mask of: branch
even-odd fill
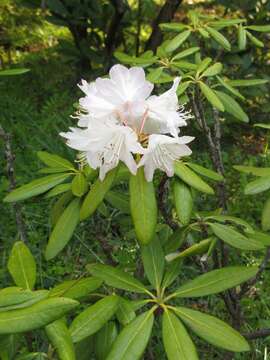
[[[168,207],[166,201],[168,189],[167,190],[168,178],[166,174],[163,174],[158,189],[158,200],[159,208],[164,219],[167,225],[171,227],[174,230],[178,229],[178,226],[176,222],[174,222],[170,215],[170,214],[167,209],[168,209]]]
[[[6,163],[7,176],[9,180],[10,186],[9,184],[9,189],[10,191],[16,188],[16,184],[14,164],[15,156],[12,152],[11,145],[11,136],[10,134],[5,132],[1,125],[0,126],[0,138],[2,138],[4,143]],[[19,235],[20,239],[25,242],[27,241],[27,238],[25,226],[23,219],[22,212],[20,204],[16,203],[13,203],[12,206],[14,210],[15,214],[17,228]]]
[[[175,13],[182,2],[184,0],[166,0],[165,4],[164,4],[155,20],[153,21],[152,28],[152,32],[149,39],[148,40],[145,47],[145,50],[151,50],[155,52],[158,46],[161,44],[162,40],[162,33],[160,28],[159,27],[160,24],[166,22],[170,22],[173,18]]]
[[[242,333],[242,334],[246,339],[250,340],[254,340],[260,338],[264,338],[270,336],[270,329],[268,328],[266,329],[262,329],[247,333]]]

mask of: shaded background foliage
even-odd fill
[[[195,1],[168,0],[164,1],[144,0],[85,1],[81,0],[2,0],[0,7],[0,60],[2,69],[24,66],[32,70],[17,78],[0,77],[0,102],[1,116],[0,121],[5,130],[12,134],[12,144],[16,159],[16,179],[19,184],[29,181],[40,164],[36,156],[37,149],[55,152],[71,159],[75,156],[56,135],[74,122],[69,116],[74,112],[80,93],[75,84],[82,76],[89,80],[99,75],[104,75],[110,66],[118,61],[113,55],[115,50],[137,56],[148,50],[156,51],[166,33],[161,32],[159,24],[170,20],[185,22],[188,10],[195,9],[205,14],[242,17],[247,19],[248,24],[268,24],[270,16],[270,1],[240,0]],[[37,200],[23,203],[23,213],[31,248],[37,260],[40,271],[38,281],[41,286],[49,287],[70,274],[81,275],[85,264],[99,257],[112,261],[130,269],[136,269],[137,248],[134,241],[134,234],[127,219],[109,206],[89,220],[81,224],[74,237],[74,241],[64,250],[63,255],[48,263],[43,259],[43,251],[50,232],[48,204],[50,200],[41,203]],[[250,119],[250,124],[231,122],[224,129],[222,148],[230,198],[230,212],[245,219],[254,225],[258,225],[265,194],[257,196],[255,202],[253,197],[243,197],[243,189],[247,182],[247,177],[232,170],[232,164],[243,164],[259,166],[269,166],[268,148],[268,135],[264,130],[251,127],[255,123],[268,123],[270,110],[269,99],[269,84],[261,87],[247,88],[242,92],[249,97],[245,109]],[[241,51],[234,49],[233,53],[220,55],[228,75],[237,73],[237,79],[249,76],[270,79],[270,35],[259,34],[265,44],[264,48],[249,46]],[[245,314],[253,328],[270,327],[269,314],[269,276],[266,271],[264,286],[257,285],[243,302]],[[16,240],[17,232],[13,211],[11,207],[1,205],[0,239],[2,268],[0,274],[0,284],[6,286],[10,281],[5,265],[11,245]],[[205,142],[198,135],[196,128],[191,123],[189,133],[198,137],[193,146],[194,156],[202,165],[209,166],[210,162]],[[224,305],[217,299],[208,298],[190,305],[205,309],[214,309],[214,313],[226,319]],[[247,354],[236,355],[234,359],[263,359],[265,348],[269,348],[269,338],[254,342],[253,355]],[[1,172],[0,193],[2,199],[9,186],[9,181],[4,170],[5,162],[1,155]],[[158,340],[154,337],[148,357],[162,359],[164,355]],[[220,352],[203,344],[204,359],[222,359]],[[191,277],[198,271],[191,260],[185,263],[182,276]],[[239,261],[257,263],[257,256],[243,253]],[[44,346],[37,337],[32,347],[39,352]],[[204,204],[204,195],[199,195],[197,205]],[[211,56],[211,49],[204,48],[205,55]]]

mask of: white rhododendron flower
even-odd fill
[[[153,84],[146,80],[144,70],[138,67],[127,68],[121,65],[114,65],[109,72],[109,78],[98,78],[95,82],[87,83],[84,79],[79,86],[86,96],[80,99],[81,114],[77,115],[79,128],[71,128],[69,132],[60,134],[67,139],[67,145],[82,152],[84,158],[93,169],[100,169],[99,176],[102,181],[107,172],[116,167],[120,161],[124,162],[132,174],[136,174],[138,167],[144,166],[146,181],[152,181],[155,169],[159,169],[166,172],[169,177],[174,175],[174,161],[184,156],[190,155],[191,151],[186,144],[194,139],[186,136],[179,138],[179,127],[187,125],[186,121],[191,118],[190,114],[184,111],[183,107],[179,107],[176,91],[181,78],[175,78],[172,88],[160,95],[150,95],[153,89]],[[139,153],[136,163],[134,155]]]

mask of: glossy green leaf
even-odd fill
[[[200,165],[189,162],[185,164],[199,174],[215,181],[221,181],[224,179],[222,175],[212,170],[206,168]]]
[[[22,302],[16,304],[5,306],[0,307],[0,312],[3,312],[18,309],[22,309],[28,307],[45,299],[48,298],[49,292],[50,291],[44,290],[39,290],[37,291],[33,291],[30,298]],[[7,299],[7,295],[3,300],[6,301]],[[0,294],[1,296],[1,292],[0,290]]]
[[[46,193],[45,198],[50,198],[59,195],[68,191],[71,190],[71,183],[63,183],[65,184],[60,184],[56,186]]]
[[[255,86],[262,85],[268,82],[268,80],[264,79],[241,79],[239,80],[229,80],[228,83],[229,85],[237,87],[242,87]]]
[[[8,288],[1,289],[0,292],[0,312],[4,309],[13,307],[18,306],[25,306],[22,304],[27,304],[32,301],[35,301],[35,299],[40,299],[41,295],[46,293],[48,296],[48,291],[45,290],[35,291],[26,290],[19,287],[6,287]]]
[[[197,29],[201,36],[205,39],[209,39],[210,37],[209,31],[208,33],[204,28],[199,28]]]
[[[264,249],[264,245],[254,239],[252,239],[248,238],[240,233],[230,226],[228,225],[219,224],[215,223],[208,223],[213,232],[217,237],[233,247],[244,250],[259,250]]]
[[[270,124],[256,123],[258,124],[254,124],[254,127],[257,127],[266,129],[270,129]]]
[[[220,28],[234,25],[242,23],[247,21],[244,19],[221,19],[223,20],[219,20],[211,21],[210,24],[212,26]]]
[[[270,25],[251,25],[246,27],[248,28],[248,29],[259,32],[270,32]]]
[[[263,230],[266,231],[270,230],[270,198],[268,198],[265,203],[263,207],[263,209],[261,217],[261,225]]]
[[[114,295],[110,295],[112,296],[107,296],[100,300],[83,311],[75,318],[71,324],[70,329],[71,336],[74,343],[76,343],[89,336],[95,333],[102,328],[105,324],[115,313],[118,307],[119,303],[119,297]]]
[[[185,93],[185,92],[191,83],[191,81],[184,81],[186,82],[181,82],[176,92],[178,96],[179,96]]]
[[[232,50],[231,49],[231,46],[229,42],[226,37],[221,34],[220,32],[213,28],[208,26],[206,26],[206,29],[213,39],[222,46],[222,47],[228,51]]]
[[[232,86],[227,83],[229,82],[227,82],[223,79],[221,77],[217,76],[217,78],[220,84],[224,87],[231,93],[237,97],[238,97],[242,100],[244,100],[245,99],[239,91]]]
[[[171,63],[171,67],[174,68],[184,70],[195,70],[197,69],[197,65],[189,62],[187,61],[181,60],[183,61],[179,60],[181,61],[175,61]]]
[[[91,187],[90,190],[84,200],[82,206],[80,213],[80,217],[82,221],[83,220],[92,215],[103,201],[106,194],[110,189],[116,176],[118,169],[119,168],[115,168],[108,173],[103,181],[97,180],[95,182]]]
[[[218,63],[220,62],[216,63],[209,67],[203,72],[201,76],[204,77],[211,77],[217,75],[221,72],[223,67],[222,63]]]
[[[100,287],[103,281],[99,279],[94,277],[85,277],[87,278],[82,278],[75,280],[71,280],[65,281],[62,283],[56,286],[52,289],[50,291],[50,297],[65,297],[74,299],[78,299],[82,298],[86,296]]]
[[[195,189],[208,194],[214,194],[214,190],[206,183],[195,173],[184,164],[183,163],[178,161],[179,162],[175,162],[175,175],[177,176],[183,181]]]
[[[109,321],[109,322],[105,324],[103,328],[99,330],[95,336],[95,352],[97,359],[98,360],[106,360],[107,355],[108,355],[113,343],[114,342],[116,338],[118,333],[116,324],[112,321]]]
[[[232,115],[239,120],[245,122],[249,122],[249,120],[248,116],[243,110],[239,104],[229,95],[223,92],[215,90],[215,93],[218,97],[222,103],[224,107],[225,111]]]
[[[167,265],[166,269],[162,283],[162,289],[164,289],[170,286],[175,280],[179,275],[181,271],[182,262],[181,259],[179,259],[167,264]]]
[[[149,340],[151,334],[154,318],[152,309],[151,310],[140,315],[136,318],[128,325],[122,330],[116,339],[113,344],[110,352],[106,359],[107,360],[139,360],[143,354]]]
[[[137,170],[137,176],[131,176],[129,184],[130,202],[131,215],[133,220],[134,225],[137,238],[139,242],[143,245],[148,244],[153,238],[155,234],[156,227],[157,221],[157,204],[155,194],[155,190],[153,182],[149,182],[145,179],[143,166]]]
[[[183,228],[179,228],[175,231],[173,233],[169,238],[164,247],[164,250],[166,254],[173,252],[178,249],[182,246],[186,239],[187,232],[186,231],[186,227],[181,227]]]
[[[249,234],[248,235],[248,236],[261,242],[267,247],[269,247],[270,245],[270,235],[266,233],[258,231],[253,232],[255,233]]]
[[[247,184],[247,185],[245,188],[244,193],[247,195],[252,195],[263,192],[269,189],[270,187],[270,176],[266,176],[255,180]]]
[[[54,227],[60,217],[64,211],[66,207],[71,201],[74,197],[71,191],[69,191],[60,196],[60,197],[54,204],[51,210],[50,219],[51,217],[51,223]]]
[[[78,302],[71,299],[61,298],[53,298],[49,299],[43,300],[29,307],[21,309],[18,309],[0,313],[0,334],[9,334],[25,332],[41,328],[54,321],[62,317],[67,313],[74,309],[78,304]]]
[[[31,289],[34,287],[36,280],[36,265],[35,260],[32,254],[29,249],[22,241],[19,241],[14,244],[8,262],[8,269],[16,285],[23,288],[27,289]]]
[[[130,210],[129,199],[128,195],[119,191],[118,192],[110,190],[106,195],[105,198],[106,202],[107,201],[114,207],[118,209],[122,212],[126,214],[130,214]]]
[[[258,270],[258,267],[252,266],[253,267],[235,266],[230,267],[226,267],[221,269],[214,270],[199,276],[193,280],[189,281],[174,292],[170,297],[179,297],[184,298],[205,296],[218,293],[228,289],[236,286],[242,283],[255,276]]]
[[[49,260],[55,257],[66,245],[71,238],[75,229],[79,222],[80,203],[80,199],[76,198],[70,203],[61,215],[58,220],[50,236],[49,241],[46,248],[45,255],[46,259]]]
[[[88,189],[88,183],[83,173],[79,172],[81,173],[76,174],[74,178],[73,179],[71,187],[72,192],[75,196],[80,197],[84,195],[87,191]]]
[[[239,50],[244,50],[246,47],[247,37],[247,33],[244,27],[240,24],[238,28],[238,46]]]
[[[179,259],[200,254],[205,254],[209,248],[210,245],[213,240],[213,238],[210,238],[203,240],[189,247],[181,252],[175,253],[170,254],[166,255],[166,260],[169,261],[174,261],[177,259]]]
[[[94,336],[90,336],[75,344],[75,348],[76,360],[90,360],[93,355],[94,350],[95,346],[94,342],[95,340]]]
[[[176,50],[178,48],[187,40],[191,33],[191,31],[189,30],[185,30],[176,36],[171,40],[168,43],[165,48],[165,51],[168,52],[172,52]]]
[[[9,69],[1,70],[0,72],[0,76],[9,76],[20,75],[30,71],[30,69],[24,68],[17,68],[13,69]]]
[[[108,285],[120,289],[138,293],[143,293],[147,291],[144,285],[139,281],[129,274],[120,269],[108,265],[98,264],[91,264],[87,266],[87,270],[94,276],[104,281]]]
[[[196,349],[192,341],[185,328],[177,317],[170,311],[166,310],[163,314],[162,321],[162,336],[165,349],[168,359],[171,360],[181,359],[182,360],[199,360]]]
[[[252,43],[256,46],[261,48],[264,47],[264,43],[254,36],[248,31],[246,31],[247,36]]]
[[[209,102],[211,104],[216,108],[221,111],[223,112],[225,109],[223,103],[216,94],[216,92],[212,90],[209,86],[204,83],[200,81],[199,84],[201,91],[205,97]]]
[[[211,215],[205,217],[205,220],[211,219],[216,221],[219,222],[229,222],[234,224],[239,225],[243,227],[246,232],[252,233],[254,232],[252,226],[247,222],[241,219],[234,216],[226,215]]]
[[[163,24],[159,24],[159,27],[163,30],[175,31],[179,32],[182,31],[182,30],[187,28],[187,25],[186,24],[178,23],[161,23]]]
[[[66,323],[64,319],[58,319],[45,327],[45,331],[48,337],[50,342],[53,346],[57,353],[59,360],[74,360],[76,359],[74,347],[71,336],[67,327]]]
[[[209,57],[206,58],[199,63],[197,70],[197,75],[198,75],[205,71],[212,61],[213,60]]]
[[[68,174],[57,174],[55,175],[51,175],[41,178],[35,180],[12,191],[5,197],[3,201],[6,202],[13,202],[27,199],[45,192],[57,185],[65,181],[70,175]]]
[[[163,277],[165,261],[164,263],[164,255],[162,247],[159,238],[155,236],[151,243],[142,247],[142,259],[145,273],[149,281],[153,286],[153,287],[159,291],[161,283]]]
[[[45,151],[38,151],[37,154],[40,160],[49,167],[56,168],[62,168],[66,170],[66,171],[70,170],[73,171],[75,170],[73,164],[69,161],[67,159],[63,158],[58,155],[49,153]]]
[[[135,312],[133,308],[133,304],[128,300],[124,298],[120,298],[118,309],[117,308],[116,315],[118,322],[124,326],[128,325],[136,316]]]
[[[268,168],[263,168],[251,166],[246,166],[237,165],[233,166],[233,168],[241,172],[250,174],[261,177],[265,177],[269,176],[270,178],[270,167]]]
[[[174,203],[176,208],[176,212],[179,219],[182,225],[188,225],[190,221],[193,207],[193,200],[191,192],[189,187],[183,182],[177,179],[173,182],[173,191]]]
[[[196,52],[197,52],[201,49],[198,47],[192,47],[190,48],[189,48],[178,53],[172,58],[173,62],[175,60],[184,58],[189,56],[195,53]]]
[[[231,351],[236,352],[249,351],[250,349],[249,345],[242,335],[226,323],[213,316],[194,310],[182,307],[178,307],[173,309],[173,310],[182,321],[193,331],[200,337],[206,341],[214,345],[225,349]]]

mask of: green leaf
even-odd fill
[[[194,310],[182,307],[178,307],[173,309],[173,310],[182,321],[193,331],[200,337],[209,343],[227,350],[235,352],[249,351],[250,349],[249,345],[242,335],[226,323],[222,321],[215,317],[203,313],[199,311]]]
[[[231,49],[231,46],[229,42],[226,37],[223,36],[220,32],[215,29],[208,26],[206,26],[206,29],[213,39],[217,42],[225,49],[228,51],[232,50]]]
[[[23,288],[27,289],[31,289],[34,287],[36,280],[36,265],[35,260],[32,254],[26,245],[21,241],[19,241],[14,244],[8,262],[8,269],[16,285]]]
[[[64,319],[59,319],[50,324],[46,326],[45,330],[50,342],[56,350],[59,360],[74,360],[76,359],[74,347],[73,345],[71,336],[67,327]]]
[[[19,68],[15,69],[11,69],[1,70],[0,72],[0,76],[7,76],[20,75],[30,71],[30,69],[24,68]]]
[[[197,28],[197,29],[201,36],[205,39],[209,39],[209,36],[210,38],[209,32],[208,32],[203,28]]]
[[[169,360],[174,360],[178,359],[185,360],[199,360],[196,349],[185,328],[180,321],[172,312],[166,310],[163,314],[162,321],[162,336],[165,349],[167,356]]]
[[[246,185],[244,192],[246,195],[251,195],[263,192],[269,189],[270,187],[270,176],[265,176],[267,177],[262,177],[251,182]]]
[[[225,109],[223,104],[219,98],[216,94],[216,92],[214,91],[204,83],[200,81],[199,84],[201,91],[205,97],[209,102],[211,104],[216,108],[219,110],[223,112]]]
[[[261,222],[262,228],[264,231],[268,231],[270,228],[270,198],[268,198],[265,203],[263,209],[261,217]]]
[[[21,309],[18,309],[0,313],[0,334],[10,334],[31,331],[36,329],[41,328],[54,321],[62,317],[67,313],[74,309],[78,304],[78,302],[71,299],[61,298],[52,298],[50,299],[43,300],[29,307]]]
[[[130,214],[129,196],[124,193],[113,191],[111,190],[106,194],[105,199],[107,201],[114,207],[118,209],[122,212],[126,214]]]
[[[77,173],[73,179],[71,187],[72,192],[75,196],[80,197],[81,197],[87,192],[88,188],[88,183],[83,173]]]
[[[181,82],[176,92],[178,96],[179,96],[185,93],[185,92],[191,83],[191,81],[187,81],[185,82]]]
[[[110,189],[116,176],[118,169],[119,168],[115,168],[108,173],[103,181],[98,180],[93,184],[83,202],[80,213],[80,219],[83,220],[90,216],[95,212],[98,207],[102,202],[106,194]]]
[[[66,180],[70,175],[68,174],[55,174],[57,175],[52,175],[37,179],[12,191],[5,197],[3,201],[6,202],[13,202],[27,199],[32,197],[43,193]]]
[[[224,215],[211,215],[205,217],[205,220],[212,219],[219,222],[231,222],[233,223],[241,226],[244,227],[245,231],[252,233],[254,232],[252,226],[249,225],[249,223],[241,219],[234,216]]]
[[[264,43],[254,36],[248,31],[246,31],[247,36],[255,46],[263,48],[261,47],[264,47]]]
[[[167,265],[167,268],[165,273],[164,276],[162,284],[162,289],[165,289],[172,284],[177,277],[178,277],[181,270],[181,267],[182,263],[181,259],[179,259],[177,260],[172,262]]]
[[[231,266],[220,269],[214,270],[199,276],[193,280],[190,281],[175,291],[170,297],[181,297],[179,298],[198,297],[205,296],[218,293],[228,289],[236,286],[242,283],[255,276],[258,270],[258,267]]]
[[[206,70],[209,65],[212,61],[213,60],[209,57],[206,58],[202,61],[199,63],[197,70],[197,75],[198,75]]]
[[[22,289],[18,287],[8,287],[0,290],[0,312],[5,311],[26,307],[31,305],[48,297],[49,292],[46,290],[33,291],[27,290]]]
[[[152,308],[151,310],[140,315],[136,318],[128,325],[122,330],[116,339],[113,344],[110,352],[106,359],[107,360],[139,360],[143,354],[144,351],[150,338],[154,319]]]
[[[71,191],[67,191],[69,192],[64,193],[54,204],[51,210],[50,219],[51,217],[51,223],[54,227],[60,217],[64,211],[66,207],[74,197]]]
[[[214,194],[214,190],[198,176],[191,170],[185,165],[181,162],[177,161],[179,162],[175,162],[175,175],[177,176],[187,184],[199,191],[209,194]]]
[[[159,26],[162,30],[175,31],[180,32],[188,27],[187,25],[179,23],[161,23],[163,24],[159,24]]]
[[[270,235],[267,234],[263,232],[255,231],[254,233],[250,234],[247,235],[251,237],[252,237],[252,238],[257,240],[261,242],[266,246],[269,247],[270,245]]]
[[[94,336],[90,336],[75,344],[75,347],[76,359],[81,360],[87,360],[91,359],[95,348],[96,347],[94,343],[95,339]]]
[[[232,86],[238,87],[242,87],[255,86],[262,85],[268,82],[268,80],[264,79],[242,79],[238,80],[231,80],[227,81],[228,84]]]
[[[254,31],[263,32],[270,32],[270,25],[250,25],[252,26],[247,26],[247,28]]]
[[[164,255],[163,250],[158,237],[155,236],[151,243],[142,247],[142,259],[145,273],[148,279],[155,289],[160,290],[160,287],[163,276],[165,263],[164,260]]]
[[[118,322],[124,326],[128,325],[136,316],[135,312],[133,308],[133,304],[128,300],[124,298],[120,298],[118,309],[117,308],[116,315]]]
[[[231,86],[231,85],[227,84],[229,83],[223,80],[225,79],[223,79],[218,76],[217,77],[217,78],[221,85],[224,87],[230,92],[234,95],[238,97],[242,100],[244,100],[245,99],[239,91]]]
[[[253,239],[250,239],[233,229],[231,226],[227,225],[220,224],[214,223],[208,223],[213,232],[217,237],[233,247],[244,250],[259,250],[264,249],[264,245],[261,243]]]
[[[56,186],[48,192],[45,196],[45,198],[50,198],[58,195],[68,191],[71,190],[71,183],[63,183],[65,184],[60,184]]]
[[[189,247],[183,251],[179,253],[174,253],[166,255],[166,260],[169,261],[174,261],[174,260],[183,258],[200,254],[202,254],[206,253],[210,246],[213,240],[214,239],[210,237],[210,238],[203,240]]]
[[[200,165],[189,162],[185,164],[199,174],[215,181],[220,181],[224,180],[224,177],[220,174],[212,170],[206,168]]]
[[[130,202],[130,206],[132,219],[134,224],[136,235],[139,242],[143,245],[148,244],[153,238],[155,234],[156,227],[157,221],[157,204],[155,194],[155,190],[153,182],[149,182],[145,179],[143,166],[138,169],[136,176],[131,175],[129,184]]]
[[[225,93],[220,91],[215,90],[215,93],[223,104],[225,111],[229,113],[239,120],[247,123],[249,120],[248,116],[243,110],[240,106],[232,97]]]
[[[253,127],[258,127],[266,129],[270,129],[270,124],[266,124],[258,123],[253,125],[255,126]]]
[[[241,49],[241,51],[246,49],[247,35],[247,33],[244,27],[240,24],[238,28],[238,47],[240,51]]]
[[[124,53],[117,51],[115,51],[114,54],[115,58],[117,58],[121,62],[125,64],[135,65],[144,66],[151,65],[156,62],[157,58],[156,56],[152,56],[151,58],[147,57],[148,58],[140,57],[136,57],[130,56]]]
[[[164,248],[165,253],[167,254],[176,250],[182,246],[186,239],[187,231],[186,232],[186,227],[181,227],[183,228],[179,228],[175,231],[173,233],[168,240],[165,245]]]
[[[71,336],[74,343],[76,343],[89,336],[95,333],[102,328],[105,324],[115,313],[118,307],[119,303],[119,297],[114,295],[110,295],[112,296],[107,296],[89,307],[82,312],[75,318],[71,324],[70,329]]]
[[[193,205],[193,200],[191,192],[189,187],[183,182],[177,179],[173,182],[173,189],[174,203],[176,208],[176,212],[179,219],[182,225],[188,225],[190,221],[192,213]]]
[[[100,287],[102,283],[103,282],[99,279],[94,277],[88,277],[84,278],[80,278],[82,279],[64,281],[64,282],[56,286],[52,289],[50,291],[50,297],[61,297],[63,296],[68,298],[77,299],[83,298]]]
[[[99,330],[95,337],[95,352],[97,359],[98,360],[105,360],[112,346],[112,345],[116,338],[118,333],[116,324],[112,321],[109,321],[109,322],[105,324],[103,328]]]
[[[270,178],[270,167],[268,168],[262,168],[258,167],[248,166],[234,165],[233,168],[241,172],[250,174],[261,177],[265,177],[269,176]]]
[[[222,71],[223,66],[220,62],[216,63],[209,67],[203,72],[201,76],[204,77],[209,77],[217,75]]]
[[[186,61],[181,60],[183,61],[175,61],[171,63],[171,67],[173,68],[186,70],[195,70],[197,69],[197,65]]]
[[[212,21],[208,24],[215,27],[215,26],[219,28],[226,27],[234,25],[245,22],[247,21],[244,19],[223,19],[221,20]]]
[[[87,266],[87,270],[94,276],[101,279],[108,285],[116,288],[125,290],[138,293],[144,293],[148,291],[143,284],[139,281],[129,274],[117,268],[108,265],[98,264],[91,264]]]
[[[152,69],[150,70],[149,68],[149,73],[147,75],[146,79],[151,82],[155,83],[160,77],[163,71],[163,68],[161,67],[157,68],[152,70]]]
[[[55,168],[62,168],[67,171],[71,170],[72,171],[76,170],[75,169],[72,163],[66,159],[59,156],[60,155],[51,154],[45,151],[38,151],[37,154],[40,160],[45,164],[50,167]]]
[[[50,236],[49,241],[46,248],[45,255],[46,259],[49,260],[55,257],[66,245],[71,238],[75,229],[79,222],[80,203],[80,199],[76,198],[70,203],[61,215],[58,220]]]
[[[172,59],[173,61],[175,60],[184,58],[189,56],[195,53],[196,52],[197,52],[201,49],[198,47],[192,47],[187,49],[183,51],[182,51],[175,55]]]
[[[191,33],[191,31],[190,30],[186,30],[179,34],[171,40],[168,43],[165,48],[165,51],[168,52],[172,52],[178,48],[187,40]]]

